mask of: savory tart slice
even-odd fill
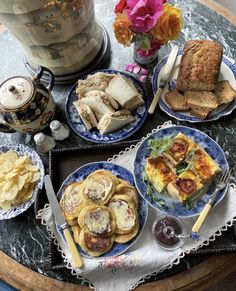
[[[130,199],[127,195],[114,195],[110,201],[108,207],[112,209],[114,211],[116,218],[117,227],[116,232],[118,234],[126,234],[132,231],[135,227],[137,223],[137,216],[138,218],[137,212]]]
[[[197,146],[198,145],[189,138],[183,134],[182,133],[178,133],[173,139],[173,141],[170,147],[167,151],[164,152],[164,154],[174,165],[178,165],[179,163],[185,159],[186,155],[196,148]]]
[[[77,219],[79,215],[80,212],[84,206],[84,199],[82,193],[82,181],[78,182],[74,182],[68,185],[67,185],[62,194],[62,196],[60,200],[60,206],[64,217],[70,225],[73,225],[77,223]]]
[[[191,198],[193,194],[202,189],[204,185],[202,183],[199,177],[189,170],[185,170],[187,171],[182,172],[175,180],[169,183],[168,184],[166,188],[169,195],[174,198],[178,198],[181,202],[183,202]]]
[[[163,191],[167,184],[173,180],[176,176],[174,170],[168,162],[168,160],[163,156],[162,155],[155,157],[148,157],[146,161],[145,171],[149,180],[152,184],[156,190],[159,193]]]
[[[198,148],[195,152],[195,153],[192,159],[192,166],[194,170],[201,179],[205,182],[206,182],[212,179],[215,175],[221,171],[221,170],[217,164],[214,161],[206,152],[204,149],[200,148]]]
[[[108,237],[104,237],[94,236],[82,230],[79,235],[79,244],[82,249],[91,256],[96,257],[101,255],[109,251],[114,243],[115,235],[110,236]]]
[[[78,218],[78,223],[81,228],[81,229],[90,234],[96,236],[109,236],[113,234],[116,230],[116,218],[114,213],[113,210],[107,207],[103,206],[95,205],[90,205],[92,206],[85,207],[81,212]]]

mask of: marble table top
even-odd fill
[[[50,260],[49,256],[50,250],[48,231],[36,220],[33,206],[29,210],[16,218],[4,221],[0,221],[0,228],[1,232],[0,239],[1,250],[15,260],[27,267],[37,272],[57,279],[77,283],[81,282],[71,275],[69,270],[62,270],[54,271],[50,269]],[[171,42],[181,47],[186,40],[198,38],[216,40],[221,42],[224,48],[224,54],[235,61],[236,57],[236,49],[235,45],[236,35],[236,27],[223,17],[212,10],[195,1],[189,0],[184,1],[178,0],[168,1],[176,4],[183,10],[184,22],[184,27],[179,40]],[[133,52],[132,47],[128,48],[124,48],[115,40],[112,27],[114,16],[113,9],[117,1],[113,0],[107,1],[95,0],[96,17],[106,28],[109,34],[111,43],[111,61],[108,67],[120,70],[124,70],[125,65],[133,62]],[[212,138],[216,140],[225,151],[229,163],[233,165],[235,171],[236,149],[235,139],[236,129],[236,116],[235,111],[230,115],[222,118],[214,122],[198,124],[191,124],[190,126],[208,132]],[[1,68],[0,73],[0,82],[11,76],[18,75],[28,75],[23,63],[23,56],[21,48],[19,44],[7,30],[0,35],[0,64]],[[170,119],[175,123],[189,126],[186,122],[178,122],[168,116],[158,108],[153,116],[149,116],[144,124],[129,140],[139,139],[158,125]],[[52,93],[57,105],[57,118],[61,121],[66,121],[64,110],[64,105],[65,99],[70,89],[70,86],[59,86],[54,88]],[[24,143],[34,148],[33,135],[20,133],[8,134],[0,133],[0,144],[11,143]],[[78,136],[72,133],[69,139],[65,141],[57,143],[56,148],[64,148],[76,146],[81,147],[90,144]],[[156,279],[171,275],[175,272],[179,272],[185,269],[187,264],[194,265],[201,261],[203,258],[193,258],[179,266],[178,270],[165,272]],[[170,52],[170,46],[168,45],[159,51],[159,60]],[[45,169],[48,170],[48,155],[40,154],[45,165]],[[148,93],[152,96],[150,83],[146,83],[145,86]],[[45,129],[45,133],[49,132]],[[236,179],[234,175],[234,183]]]

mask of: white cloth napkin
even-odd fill
[[[151,232],[152,224],[156,217],[160,212],[150,207],[147,222],[142,233],[134,245],[124,254],[117,257],[102,259],[93,259],[83,258],[85,267],[80,270],[73,267],[71,256],[67,246],[58,233],[55,226],[51,210],[50,205],[45,205],[44,209],[40,210],[37,217],[41,219],[42,224],[45,224],[54,241],[62,255],[67,266],[71,270],[72,274],[81,277],[97,290],[104,290],[123,291],[133,289],[141,283],[152,274],[158,273],[179,263],[179,260],[192,250],[197,249],[203,245],[207,245],[212,241],[230,226],[236,218],[236,184],[231,184],[227,193],[223,201],[218,204],[206,219],[201,229],[200,236],[200,241],[194,241],[191,239],[187,239],[184,245],[180,248],[174,251],[166,251],[160,248],[153,240]],[[129,148],[108,160],[109,161],[125,167],[133,172],[133,162],[138,145]],[[194,223],[197,218],[192,218],[182,219],[188,231],[190,231]],[[172,125],[170,121],[161,126],[166,127]],[[158,127],[155,131],[162,127]]]

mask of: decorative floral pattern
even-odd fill
[[[142,259],[140,258],[133,258],[131,254],[129,253],[121,256],[106,258],[98,262],[98,268],[107,269],[109,269],[114,275],[118,270],[122,269],[123,270],[129,270],[135,267],[142,262]]]

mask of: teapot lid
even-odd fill
[[[26,104],[31,98],[34,92],[34,85],[32,81],[26,77],[16,76],[6,80],[1,84],[0,89],[0,105],[3,109],[8,110],[12,110],[20,108]]]

